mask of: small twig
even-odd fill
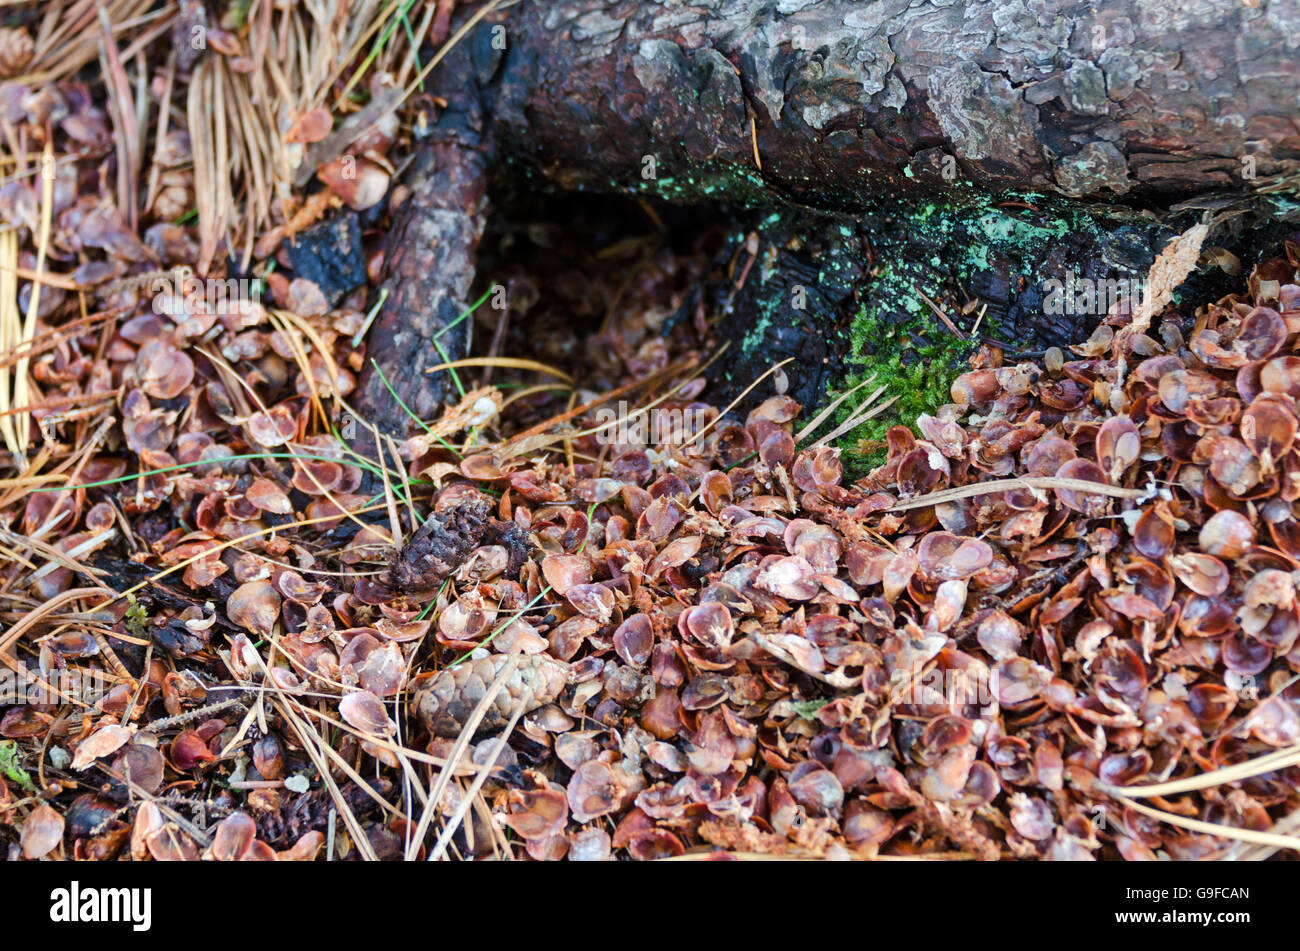
[[[240,688],[241,696],[233,697],[200,707],[172,716],[153,721],[143,727],[144,731],[158,733],[236,706],[244,707],[243,699],[247,696],[258,692],[252,688]]]
[[[285,784],[283,780],[242,780],[228,782],[228,788],[239,790],[253,790],[262,789],[283,788]]]
[[[958,328],[938,305],[938,304],[923,292],[918,289],[917,293],[934,312],[939,319],[950,331],[963,340],[968,338],[966,333]]]

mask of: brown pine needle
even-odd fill
[[[725,417],[727,413],[737,405],[766,378],[796,359],[792,357],[775,364],[757,378],[709,423],[698,431],[692,439],[685,444],[692,445],[704,436],[717,422]]]
[[[823,409],[802,429],[795,436],[796,445],[802,442],[807,436],[813,432],[846,400],[863,387],[875,380],[877,375],[873,373],[870,377],[863,380],[847,391],[841,394]]]
[[[429,368],[424,372],[431,373],[466,367],[495,367],[536,371],[550,375],[569,383],[573,382],[572,376],[555,368],[531,359],[504,357],[471,357],[442,363]]]
[[[1222,838],[1261,845],[1300,851],[1300,837],[1227,826],[1193,819],[1150,807],[1135,798],[1120,797],[1125,804],[1136,811],[1165,823],[1189,830]]]
[[[36,268],[22,331],[21,345],[29,346],[35,332],[40,299],[45,261],[49,245],[54,199],[53,151],[52,140],[47,138],[42,156],[42,182],[40,231],[37,246]],[[32,402],[31,388],[28,379],[30,355],[23,355],[16,364],[14,376],[14,402],[20,406]],[[16,439],[20,457],[25,455],[29,446],[31,416],[21,416],[17,418]]]
[[[507,442],[522,441],[532,436],[547,432],[574,418],[579,417],[602,405],[626,395],[648,384],[679,372],[690,370],[699,362],[695,358],[680,363],[661,372],[646,378],[633,381],[615,388],[595,399],[552,417],[511,437]]]
[[[939,305],[923,292],[918,290],[917,292],[924,302],[928,305],[943,324],[947,328],[955,335],[961,339],[966,340],[968,335],[957,327]]]
[[[1114,786],[1099,782],[1100,787],[1113,796],[1126,798],[1166,797],[1200,790],[1253,777],[1294,765],[1300,765],[1300,745],[1280,750],[1214,771],[1178,780],[1142,786]]]
[[[811,448],[815,449],[826,445],[852,429],[883,412],[899,399],[901,394],[894,396],[880,404],[872,405],[887,387],[881,386],[871,393],[855,411],[853,415],[838,427],[815,442]]]
[[[896,512],[936,505],[977,496],[1018,489],[1063,489],[1081,493],[1123,498],[1138,498],[1147,494],[1144,490],[1120,487],[1083,480],[1055,477],[1024,476],[1016,478],[1000,479],[942,490],[900,502],[883,511]]]

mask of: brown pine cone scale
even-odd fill
[[[530,694],[524,708],[526,713],[552,702],[561,694],[567,681],[570,666],[547,655],[519,655],[497,654],[475,660],[470,660],[442,671],[416,689],[411,701],[411,710],[434,735],[450,738],[460,735],[476,706],[486,694],[511,658],[518,656],[519,664],[504,687],[493,700],[476,732],[487,732],[503,728],[508,722],[517,704],[526,694]]]
[[[20,28],[0,27],[0,80],[20,75],[30,64],[35,52],[34,42],[28,33]]]

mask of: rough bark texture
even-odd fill
[[[472,88],[453,92],[450,109],[441,116],[404,175],[411,194],[396,216],[387,243],[384,281],[380,292],[388,294],[368,338],[369,353],[383,375],[367,366],[361,376],[357,404],[359,411],[389,432],[405,432],[414,422],[389,391],[390,385],[413,414],[422,419],[435,417],[446,392],[445,373],[429,375],[427,369],[444,361],[433,338],[468,308],[476,267],[477,251],[488,213],[487,186],[493,155],[491,135],[484,128],[483,117]],[[465,356],[465,324],[456,330],[437,339],[449,359]],[[443,65],[453,70],[457,63]]]
[[[676,202],[725,201],[838,214],[871,232],[936,194],[960,205],[1009,188],[1127,204],[1128,225],[1055,238],[1033,249],[1049,272],[1143,266],[1158,248],[1161,225],[1138,207],[1215,206],[1261,190],[1294,190],[1300,178],[1300,49],[1300,3],[1259,1],[1254,5],[1207,0],[1112,0],[1101,7],[1069,0],[692,0],[526,0],[488,17],[437,71],[451,103],[407,177],[413,192],[389,241],[387,301],[370,339],[371,354],[416,415],[433,416],[447,384],[422,372],[441,359],[428,340],[466,307],[493,156],[487,142],[564,188],[644,194]],[[1025,343],[1057,341],[1070,327],[1040,333],[1034,286],[1042,280],[1017,262],[995,261],[979,272],[955,275],[987,298]],[[822,342],[816,390],[843,352],[816,327],[803,335],[778,322],[764,330],[772,352],[806,352],[809,341]],[[360,407],[388,430],[404,430],[409,422],[375,373],[363,373]],[[928,262],[937,246],[963,241],[963,225],[913,241],[904,222],[888,253]],[[723,326],[741,335],[756,318],[755,287],[736,301]],[[463,337],[443,336],[451,357],[462,355]],[[492,46],[493,28],[505,26],[506,51]],[[838,286],[827,299],[849,300]]]
[[[1056,191],[1072,197],[1168,197],[1272,182],[1300,171],[1300,125],[1295,108],[1300,87],[1300,4],[1293,2],[1226,3],[1221,0],[1109,0],[1104,5],[1065,0],[816,0],[653,2],[641,0],[552,0],[521,4],[507,22],[511,44],[491,108],[505,145],[528,157],[565,186],[606,187],[640,178],[642,155],[657,154],[662,174],[693,174],[697,168],[750,170],[765,186],[813,203],[863,207],[886,180],[905,188],[904,168],[939,182],[943,155],[954,155],[963,177],[982,186]],[[1245,156],[1255,156],[1255,181],[1242,182]],[[763,169],[755,166],[755,132]]]

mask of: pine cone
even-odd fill
[[[329,812],[335,807],[330,794],[326,789],[316,789],[300,795],[289,794],[287,790],[265,790],[261,792],[274,792],[274,796],[249,798],[258,828],[258,837],[276,849],[288,849],[303,835],[311,831],[327,831]],[[369,817],[375,809],[375,802],[355,783],[347,782],[340,785],[340,791],[349,808],[359,817]],[[264,808],[269,803],[272,808]]]
[[[509,554],[507,576],[515,575],[532,550],[527,535],[513,522],[503,522],[493,517],[493,500],[484,495],[475,493],[430,516],[395,557],[390,570],[390,581],[397,590],[407,593],[434,589],[466,560],[475,548],[488,544],[502,544]]]
[[[0,79],[7,79],[21,74],[30,63],[35,53],[34,42],[25,30],[18,28],[0,27]]]
[[[493,684],[507,662],[513,657],[519,657],[519,665],[488,709],[479,727],[480,732],[503,728],[508,722],[517,703],[531,689],[531,696],[523,712],[529,712],[553,701],[565,687],[569,670],[568,664],[546,655],[524,655],[496,654],[481,659],[468,661],[442,671],[415,691],[411,701],[411,708],[431,732],[440,737],[455,737],[460,734],[474,709]]]
[[[392,566],[391,574],[394,585],[401,591],[408,592],[433,588],[456,569],[483,541],[491,516],[491,500],[484,496],[474,495],[442,511],[433,513],[401,550]]]

